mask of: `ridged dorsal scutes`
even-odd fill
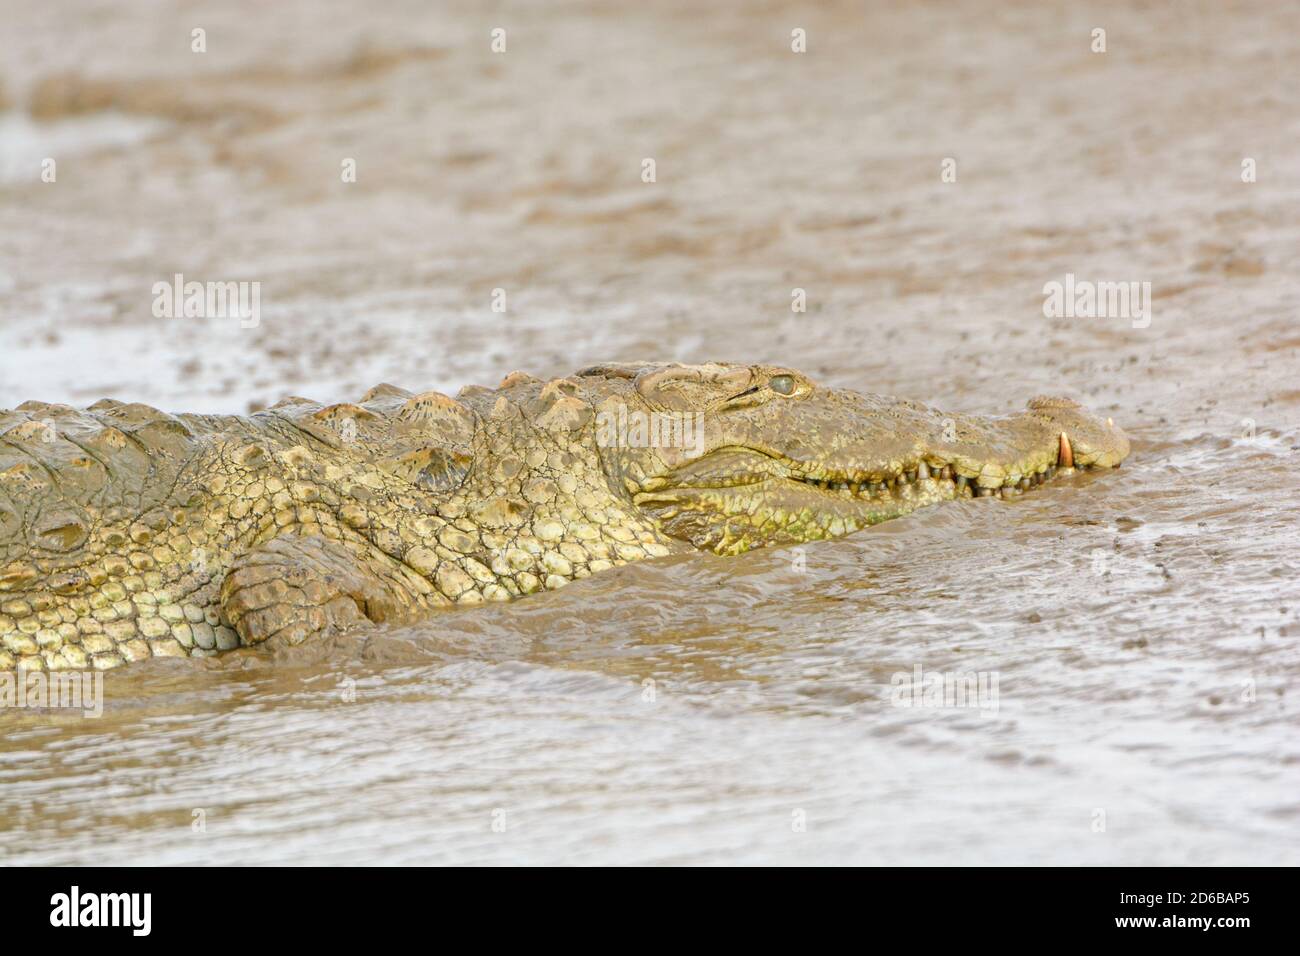
[[[57,427],[51,422],[36,420],[29,420],[13,426],[4,432],[6,439],[15,442],[53,441],[57,436]]]
[[[483,399],[492,400],[492,397],[496,394],[496,390],[484,386],[471,384],[463,387],[458,391],[455,400],[462,403],[470,402],[476,400]]]
[[[269,407],[270,411],[295,411],[314,410],[321,407],[322,403],[301,396],[287,395]]]
[[[178,484],[177,477],[197,451],[192,427],[185,421],[145,405],[102,400],[83,412],[60,404],[27,402],[12,412],[0,413],[0,565],[25,551],[54,555],[79,550],[87,541],[94,526],[127,515],[139,515],[164,503]]]
[[[110,428],[127,436],[151,458],[186,458],[193,447],[194,433],[190,426],[179,418],[144,404],[132,403],[106,407],[90,416],[104,428]]]
[[[367,390],[360,400],[364,403],[383,397],[398,397],[405,400],[410,398],[414,395],[410,391],[388,383],[380,383]]]
[[[582,382],[572,377],[554,379],[546,383],[526,406],[527,415],[540,427],[548,430],[565,431],[578,429],[586,425],[592,415],[591,407],[584,397],[585,390]]]
[[[270,409],[269,413],[288,420],[329,447],[368,462],[425,490],[440,491],[460,485],[472,461],[472,446],[475,429],[475,416],[468,408],[443,394],[431,391],[415,395],[394,385],[382,384],[367,390],[360,402],[325,405],[299,398],[288,398]],[[299,458],[311,454],[306,447],[298,449]]]
[[[366,391],[360,400],[360,404],[366,408],[379,414],[390,415],[396,413],[406,401],[413,397],[413,393],[405,389],[386,383],[381,383]]]
[[[539,427],[555,431],[572,431],[584,427],[592,418],[592,408],[584,401],[575,397],[563,397],[554,401],[550,406],[537,420]]]
[[[71,439],[75,435],[92,435],[103,428],[96,420],[67,406],[28,402],[15,411],[0,417],[0,473],[27,486],[56,487],[67,497],[78,502],[85,502],[104,485],[108,473],[99,461]]]
[[[397,414],[398,419],[406,423],[437,424],[455,429],[467,430],[471,435],[473,430],[473,415],[467,407],[460,402],[442,393],[435,391],[426,391],[410,398],[402,405]]]
[[[31,400],[16,406],[13,412],[21,412],[33,419],[58,418],[80,414],[70,405],[55,403],[48,403]]]
[[[347,419],[352,419],[360,421],[372,420],[378,417],[374,411],[357,404],[344,402],[332,404],[321,408],[311,413],[311,417],[318,421],[333,421]]]
[[[440,392],[427,391],[406,398],[395,409],[390,419],[392,426],[386,450],[378,464],[383,470],[401,477],[426,491],[444,492],[460,486],[472,466],[476,418],[469,408]],[[384,401],[395,396],[379,396],[376,401]]]
[[[527,373],[520,370],[516,370],[511,372],[504,376],[497,389],[504,390],[508,389],[521,385],[527,385],[540,384],[541,380]]]
[[[402,478],[414,485],[430,492],[444,492],[453,490],[462,484],[471,467],[473,459],[470,455],[451,449],[426,447],[382,460],[379,466],[386,472]]]
[[[339,448],[358,440],[361,430],[374,422],[382,422],[382,418],[370,410],[352,403],[339,403],[324,405],[316,401],[298,396],[286,396],[268,409],[253,416],[254,422],[266,416],[287,420],[297,429],[310,435],[329,447]]]

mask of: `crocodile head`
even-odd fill
[[[597,439],[606,473],[665,534],[715,552],[733,554],[756,548],[839,536],[938,503],[965,497],[1014,497],[1062,474],[1085,468],[1117,467],[1129,450],[1128,438],[1108,419],[1096,417],[1068,398],[1035,398],[1021,414],[989,418],[947,414],[915,402],[820,386],[795,370],[780,367],[714,364],[693,366],[645,364],[596,367],[581,374],[604,377],[613,390],[597,409]]]

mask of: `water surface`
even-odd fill
[[[416,390],[495,382],[514,367],[556,376],[596,361],[641,358],[776,361],[832,384],[906,396],[963,412],[1005,413],[1038,393],[1068,394],[1117,419],[1135,440],[1121,471],[1076,477],[1010,502],[982,500],[929,511],[835,542],[726,558],[693,555],[627,567],[516,604],[451,612],[418,627],[367,631],[286,652],[243,651],[216,661],[153,661],[108,674],[104,716],[0,712],[0,863],[1292,863],[1300,861],[1298,450],[1300,183],[1300,42],[1282,7],[1207,3],[1105,8],[1110,52],[1088,51],[1094,18],[1074,5],[759,6],[744,13],[671,3],[612,12],[605,4],[388,5],[359,17],[353,4],[229,4],[207,12],[208,53],[188,51],[195,13],[181,2],[132,11],[85,2],[72,22],[37,5],[1,3],[0,80],[10,107],[0,199],[0,407],[32,398],[86,404],[106,395],[187,411],[247,411],[291,393],[347,401],[382,379]],[[262,324],[153,318],[151,286],[172,276],[262,282]],[[1153,320],[1043,318],[1042,286],[1065,275],[1153,283]],[[894,680],[921,671],[997,675],[997,707],[897,707]],[[56,184],[26,169],[47,148],[58,152]],[[508,53],[490,53],[489,30],[507,27]],[[808,30],[808,54],[788,51],[794,26]],[[957,158],[958,182],[940,183],[942,158]],[[806,290],[809,312],[791,315],[793,288]],[[1242,157],[1257,160],[1258,181],[1241,182]],[[640,181],[643,158],[657,159],[657,183]],[[508,313],[490,311],[495,288],[507,290]],[[344,159],[357,160],[357,183],[339,180]]]

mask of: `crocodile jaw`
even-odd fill
[[[991,451],[986,459],[973,454],[970,443],[944,442],[942,433],[931,436],[922,451],[889,461],[848,451],[813,460],[788,458],[766,442],[762,450],[740,446],[719,448],[700,459],[644,483],[632,496],[636,505],[656,519],[664,533],[721,554],[737,554],[754,548],[838,537],[928,506],[961,498],[995,496],[1006,499],[1024,494],[1057,477],[1085,469],[1117,467],[1129,451],[1128,440],[1109,418],[1103,424],[1072,401],[1035,398],[1025,414],[1004,419],[963,419],[962,430],[977,430]],[[954,426],[953,419],[942,420],[945,431]]]

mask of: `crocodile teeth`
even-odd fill
[[[930,466],[925,461],[918,462],[914,470],[907,470],[875,480],[852,481],[847,477],[843,480],[812,476],[791,476],[827,493],[850,498],[867,500],[881,496],[908,499],[924,491],[914,484],[919,481],[952,481],[955,497],[997,497],[1005,499],[1017,497],[1054,477],[1059,468],[1075,468],[1073,450],[1067,435],[1063,431],[1059,437],[1060,442],[1058,462],[1050,465],[1042,465],[1038,471],[1014,472],[1008,474],[1002,484],[996,487],[981,487],[976,480],[957,473],[951,464]]]
[[[1067,468],[1073,467],[1073,453],[1071,445],[1066,432],[1061,432],[1059,438],[1060,442],[1059,457],[1059,463],[1060,467]]]

